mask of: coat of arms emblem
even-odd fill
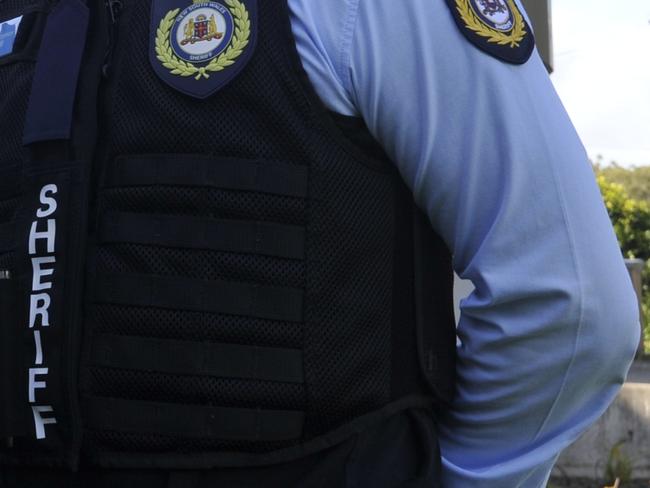
[[[190,18],[185,27],[184,32],[185,38],[179,43],[184,46],[188,43],[194,44],[195,42],[208,41],[215,39],[220,39],[224,36],[222,32],[218,32],[214,14],[211,15],[209,21],[204,14],[199,14],[196,19]]]
[[[152,24],[151,61],[158,75],[171,86],[187,94],[203,99],[231,80],[245,65],[252,54],[256,31],[256,0],[194,0],[191,5],[187,5],[187,0],[152,0]]]
[[[509,31],[513,26],[514,22],[513,13],[505,0],[475,0],[476,12],[482,20],[489,26],[500,31]]]

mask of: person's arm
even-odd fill
[[[504,63],[477,49],[460,33],[444,0],[336,0],[325,2],[290,0],[292,23],[305,69],[327,107],[343,114],[361,116],[394,161],[417,200],[451,250],[456,273],[474,283],[476,290],[462,302],[459,326],[457,397],[448,416],[440,421],[444,487],[543,487],[559,452],[578,437],[609,405],[623,382],[640,337],[636,299],[585,151],[553,88],[538,54],[521,66]]]

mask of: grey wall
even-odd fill
[[[536,38],[537,46],[549,72],[553,71],[552,27],[551,8],[551,0],[522,0],[527,12],[531,18]]]

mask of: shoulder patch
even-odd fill
[[[0,57],[12,54],[15,40],[17,36],[18,28],[22,20],[22,16],[20,16],[6,21],[0,22]]]
[[[473,44],[483,51],[503,61],[514,64],[523,64],[529,59],[533,51],[535,43],[532,31],[514,0],[446,0],[456,23],[465,37]]]
[[[182,93],[201,99],[208,97],[226,85],[240,73],[253,55],[257,31],[257,0],[152,0],[149,55],[150,61],[157,75],[165,82]]]

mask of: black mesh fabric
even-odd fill
[[[18,187],[20,183],[16,174],[12,171],[8,172],[9,168],[13,168],[17,161],[24,159],[25,153],[22,143],[22,136],[24,120],[33,73],[34,63],[25,61],[0,66],[0,115],[0,134],[2,134],[2,144],[0,144],[0,176],[4,181],[0,182],[4,188]],[[0,194],[0,224],[11,221],[15,218],[15,214],[18,204],[18,198]],[[15,253],[0,253],[0,269],[14,270]],[[8,2],[8,5],[0,5],[0,19],[8,15],[2,12],[11,12],[17,8],[16,2]]]
[[[104,135],[105,154],[100,154],[101,174],[105,174],[118,157],[147,154],[196,154],[268,162],[278,161],[308,167],[309,193],[306,199],[227,189],[150,184],[100,190],[97,197],[95,223],[111,212],[210,217],[305,226],[306,232],[305,259],[281,259],[241,253],[183,249],[135,244],[95,244],[91,250],[90,275],[97,273],[179,276],[304,290],[303,322],[296,322],[181,310],[172,310],[89,302],[86,308],[86,351],[96,333],[299,349],[303,351],[304,384],[175,375],[97,367],[90,359],[83,369],[83,395],[189,404],[306,411],[302,438],[280,443],[180,438],[130,432],[101,431],[88,426],[84,438],[84,449],[110,462],[112,453],[179,453],[228,450],[254,454],[299,445],[387,405],[391,400],[391,375],[404,358],[392,358],[392,323],[401,319],[392,315],[394,268],[396,185],[402,184],[389,162],[364,155],[338,132],[309,88],[295,52],[285,1],[259,1],[259,38],[253,59],[236,79],[206,100],[196,100],[180,93],[159,80],[150,66],[147,51],[150,1],[124,0],[116,56],[100,133]],[[405,332],[413,334],[413,324],[404,324]]]
[[[0,222],[8,222],[14,218],[14,214],[16,210],[18,202],[18,198],[9,198],[5,200],[0,200]]]
[[[233,157],[286,161],[304,164],[308,159],[308,141],[304,138],[291,137],[303,132],[307,122],[306,99],[300,92],[294,74],[287,70],[288,59],[282,25],[286,23],[284,1],[275,2],[259,1],[260,15],[259,35],[254,58],[236,80],[206,100],[193,99],[165,85],[155,74],[150,66],[146,47],[149,43],[148,20],[150,16],[150,1],[124,0],[117,57],[117,86],[113,96],[111,127],[111,154],[158,153],[190,153],[226,155]]]
[[[3,144],[0,144],[0,164],[24,159],[25,154],[22,142],[22,135],[24,123],[34,66],[32,62],[25,61],[11,64],[0,67],[0,104],[0,108],[2,115],[0,119],[0,131],[3,136]]]

